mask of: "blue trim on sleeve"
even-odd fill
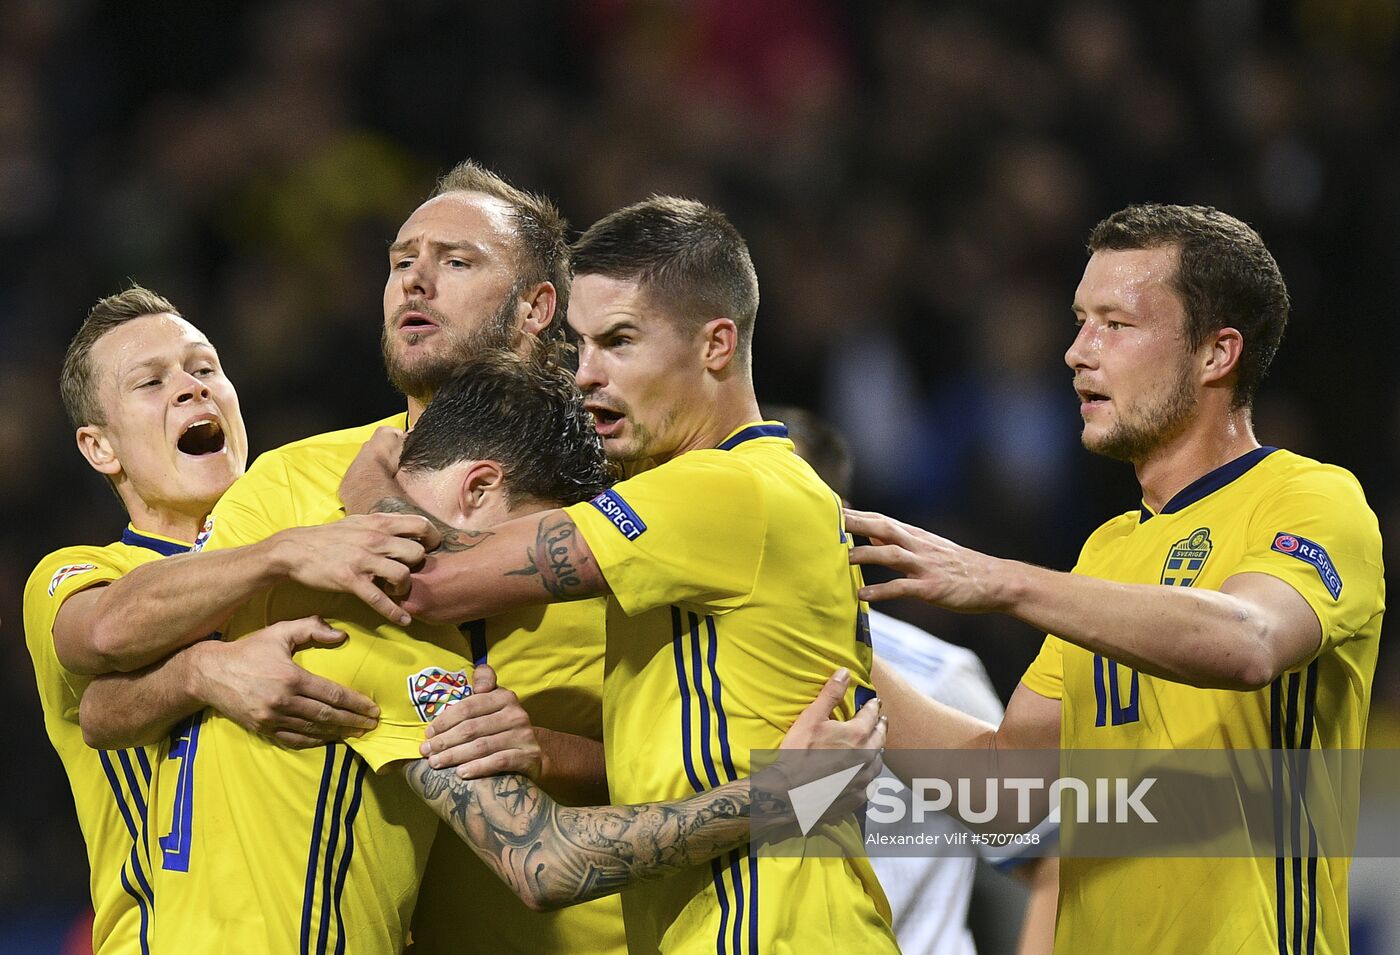
[[[1171,514],[1179,511],[1233,482],[1278,449],[1272,446],[1261,446],[1205,474],[1174,495],[1161,510],[1161,514]],[[1143,504],[1140,509],[1141,522],[1145,522],[1155,515]]]
[[[728,451],[745,442],[754,439],[764,437],[776,437],[785,438],[789,437],[787,428],[783,423],[755,425],[745,428],[732,436],[717,446],[717,450]]]

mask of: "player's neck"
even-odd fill
[[[676,450],[667,459],[673,458],[688,451],[716,448],[732,433],[747,424],[761,420],[762,416],[751,383],[735,381],[717,390],[704,417],[696,421],[686,438],[677,444]],[[656,464],[665,463],[657,459]]]
[[[1260,446],[1254,435],[1249,410],[1232,408],[1222,415],[1200,415],[1177,436],[1161,445],[1147,458],[1134,464],[1142,491],[1143,502],[1152,512],[1158,512],[1179,492],[1206,474]]]
[[[208,509],[202,510],[198,513],[182,513],[166,508],[150,507],[141,502],[128,502],[127,508],[130,521],[135,530],[177,541],[188,542],[195,541],[202,529]]]

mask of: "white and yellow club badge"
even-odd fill
[[[410,699],[423,722],[429,722],[441,713],[446,707],[471,695],[471,685],[470,674],[462,670],[447,671],[437,667],[428,667],[408,677],[407,681]]]

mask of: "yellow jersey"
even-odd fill
[[[516,691],[533,725],[601,740],[605,603],[601,598],[521,608],[461,625],[473,665],[488,663],[497,671],[499,683]],[[532,912],[454,833],[446,830],[433,846],[413,923],[414,955],[436,955],[463,951],[461,909],[468,898],[473,910],[491,913],[490,946],[492,952],[510,955],[583,951],[624,955],[626,947],[619,896],[614,895],[551,912]]]
[[[1114,581],[1216,589],[1237,573],[1265,573],[1287,582],[1307,601],[1321,623],[1322,639],[1317,655],[1258,691],[1203,689],[1150,676],[1050,636],[1022,680],[1031,690],[1062,701],[1061,745],[1066,749],[1230,749],[1281,750],[1358,749],[1365,745],[1366,722],[1385,600],[1379,526],[1352,474],[1283,450],[1258,448],[1204,476],[1180,492],[1155,515],[1145,507],[1104,523],[1087,541],[1073,572]],[[1056,945],[1060,951],[1127,951],[1146,948],[1158,952],[1243,951],[1342,953],[1348,951],[1347,860],[1308,856],[1306,824],[1293,812],[1277,858],[1063,859]]]
[[[80,700],[91,678],[71,673],[58,661],[52,629],[62,604],[73,594],[118,579],[141,564],[189,549],[190,545],[127,527],[120,541],[109,545],[68,547],[46,556],[32,572],[24,592],[24,621],[27,646],[32,659],[47,732],[68,776],[88,857],[94,921],[92,942],[95,955],[123,955],[148,952],[154,926],[154,895],[150,860],[145,850],[146,807],[151,783],[153,753],[146,747],[101,751],[85,746],[79,721]]]
[[[865,608],[858,599],[860,571],[850,565],[839,499],[794,452],[784,426],[769,421],[741,427],[716,448],[688,452],[566,510],[587,542],[609,586],[603,735],[613,803],[679,799],[749,774],[752,749],[776,750],[786,732],[838,666],[851,669],[854,688],[839,710],[848,719],[869,694],[870,642]],[[742,850],[674,875],[624,891],[623,905],[630,952],[648,952],[895,951],[888,906],[866,858],[760,858]]]
[[[586,601],[549,613],[550,633],[543,634],[543,611],[509,614],[467,626],[467,652],[477,656],[486,648],[501,685],[514,691],[536,725],[601,739],[603,656],[603,601]],[[425,888],[413,918],[414,950],[426,954],[459,944],[461,898],[486,899],[498,921],[493,931],[493,945],[505,952],[591,951],[621,955],[626,949],[618,898],[610,897],[549,913],[532,913],[450,832],[437,842],[425,875]],[[401,413],[372,424],[311,437],[262,454],[221,499],[211,515],[206,548],[219,549],[255,543],[289,527],[322,524],[342,518],[345,513],[338,496],[339,483],[358,451],[379,426],[406,428],[407,416]],[[422,725],[412,728],[421,743]]]
[[[151,855],[158,860],[155,885],[163,913],[155,934],[157,951],[250,953],[343,952],[391,955],[404,949],[421,879],[440,820],[390,765],[419,758],[425,724],[448,704],[469,695],[471,669],[466,640],[455,627],[415,625],[412,634],[389,624],[354,598],[281,584],[239,609],[227,626],[233,640],[271,623],[318,613],[349,636],[341,646],[301,650],[295,661],[306,669],[369,695],[382,709],[378,726],[360,737],[311,750],[289,750],[247,731],[217,713],[205,712],[176,730],[157,764],[151,802]]]

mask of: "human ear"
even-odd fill
[[[123,470],[109,436],[98,426],[88,425],[78,428],[75,437],[78,448],[94,470],[113,478]]]
[[[736,324],[726,316],[708,321],[702,328],[702,338],[704,346],[704,364],[708,370],[716,372],[721,371],[731,363],[737,350],[739,335]]]
[[[1244,347],[1243,337],[1239,330],[1232,327],[1225,327],[1216,332],[1207,345],[1202,370],[1204,383],[1219,381],[1237,369]]]
[[[536,286],[524,296],[523,304],[528,306],[521,327],[523,332],[530,335],[537,336],[549,326],[554,316],[557,304],[557,291],[551,282],[545,281]]]
[[[494,496],[504,492],[504,471],[497,462],[489,460],[473,461],[467,468],[460,485],[460,507],[463,514],[468,515],[488,505]]]

